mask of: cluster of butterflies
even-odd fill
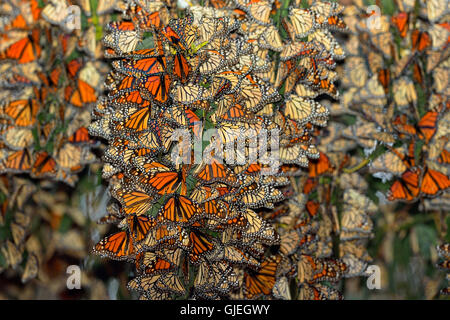
[[[104,154],[103,178],[109,179],[109,189],[112,196],[106,215],[100,222],[116,224],[121,230],[104,238],[94,246],[94,252],[112,259],[131,261],[136,265],[136,277],[127,284],[129,288],[140,293],[141,299],[166,299],[176,296],[214,299],[222,297],[254,299],[263,296],[285,299],[290,298],[289,282],[295,278],[299,296],[306,299],[341,298],[340,294],[325,283],[338,281],[347,270],[343,261],[331,259],[331,240],[328,228],[320,227],[319,214],[305,212],[318,204],[293,202],[288,208],[295,224],[293,243],[277,234],[278,217],[264,219],[262,212],[274,210],[276,204],[295,195],[295,176],[306,173],[302,168],[321,157],[313,143],[317,128],[327,125],[328,109],[312,99],[323,93],[336,97],[334,60],[344,57],[341,49],[328,29],[346,29],[339,15],[343,8],[333,3],[319,2],[307,10],[301,10],[290,18],[297,17],[297,21],[284,20],[284,30],[291,36],[284,44],[269,16],[276,3],[261,1],[224,3],[212,2],[212,7],[191,6],[184,17],[175,19],[171,6],[161,2],[130,1],[123,11],[123,20],[109,23],[103,42],[106,48],[105,55],[112,60],[112,69],[105,82],[109,92],[96,103],[89,132],[108,141]],[[248,142],[264,129],[269,132],[273,129],[280,129],[280,147],[272,146],[264,153]],[[281,170],[275,174],[264,174],[271,164],[247,160],[252,153],[264,158],[276,152],[280,154]],[[191,145],[185,151],[178,143],[203,140],[201,161],[196,161]],[[278,76],[270,52],[280,55],[280,68],[286,68]],[[214,128],[217,132],[207,140],[203,135],[208,128]],[[235,143],[244,136],[246,143],[237,148]],[[245,161],[231,163],[225,160],[235,157]],[[181,137],[176,135],[178,128],[189,133]],[[281,47],[273,40],[271,35],[280,41]],[[272,253],[268,248],[281,247]],[[323,254],[316,256],[317,246]]]
[[[421,3],[421,9],[418,17],[414,17],[414,1],[400,1],[402,5],[397,14],[391,18],[384,16],[379,17],[380,28],[369,28],[367,19],[355,20],[362,15],[362,9],[356,5],[349,8],[344,20],[353,27],[353,33],[347,45],[348,56],[344,70],[343,84],[347,89],[342,98],[342,109],[354,110],[358,115],[356,123],[345,130],[342,135],[352,140],[369,154],[378,146],[385,146],[387,151],[370,163],[370,171],[377,177],[387,180],[394,178],[386,197],[390,200],[415,201],[421,198],[436,197],[450,187],[449,173],[448,168],[450,151],[448,126],[449,112],[449,97],[448,86],[450,54],[448,13],[445,4],[439,7],[432,5],[433,1]],[[358,42],[358,36],[367,37],[367,42]],[[393,40],[396,35],[399,45]]]
[[[316,198],[312,197],[311,179],[306,176],[302,176],[297,183],[293,182],[289,187],[294,195],[277,207],[274,211],[266,212],[263,217],[278,227],[277,231],[280,235],[280,245],[279,250],[286,258],[282,265],[283,272],[276,282],[273,290],[273,294],[275,298],[288,300],[294,298],[305,300],[342,299],[342,295],[334,286],[342,277],[347,275],[349,271],[348,266],[343,260],[333,258],[333,219],[327,214],[324,206],[319,203]],[[295,291],[289,290],[289,287],[296,287]]]
[[[63,243],[52,238],[58,236],[56,231],[63,214],[39,198],[43,189],[54,190],[60,181],[71,187],[75,185],[82,170],[96,160],[91,148],[99,145],[88,135],[88,126],[91,121],[92,108],[102,89],[104,76],[108,69],[99,59],[101,42],[95,40],[95,24],[91,23],[88,32],[81,24],[79,29],[69,29],[69,22],[76,24],[78,19],[92,19],[89,2],[83,1],[79,3],[69,1],[5,0],[0,5],[0,104],[0,168],[2,203],[0,217],[0,227],[8,236],[0,242],[1,252],[5,262],[1,268],[18,270],[24,283],[36,277],[40,268],[52,254],[43,254],[42,247],[51,248],[50,242]],[[118,4],[99,1],[96,15],[109,12]],[[40,239],[32,230],[32,221],[42,233],[50,225],[49,237]],[[71,12],[80,15],[70,16],[71,8],[81,9]],[[34,203],[35,212],[31,211],[30,203]],[[49,208],[50,213],[45,210],[36,208]],[[79,239],[73,243],[81,243]]]
[[[329,105],[331,120],[320,136],[318,148],[321,155],[317,166],[309,166],[326,177],[318,187],[319,197],[333,215],[340,217],[334,228],[339,232],[340,244],[340,256],[349,268],[348,276],[363,274],[371,259],[366,249],[367,240],[372,238],[372,223],[370,216],[378,209],[366,195],[368,190],[367,180],[369,175],[388,183],[388,190],[382,200],[409,202],[421,201],[426,210],[449,211],[448,190],[450,184],[448,167],[449,143],[449,117],[448,66],[450,54],[448,14],[447,3],[436,1],[419,1],[419,15],[414,11],[415,1],[398,1],[397,13],[392,17],[366,14],[366,4],[357,0],[343,10],[343,20],[348,28],[348,39],[345,44],[346,59],[344,64],[338,67],[342,88],[340,102]],[[342,205],[337,205],[335,198],[343,199]]]
[[[34,1],[5,2],[4,6],[11,9],[10,23],[3,26],[2,35],[5,40],[0,55],[2,70],[2,103],[0,111],[1,125],[1,153],[0,172],[6,174],[15,174],[28,173],[33,178],[59,180],[73,186],[77,179],[77,173],[87,164],[93,162],[95,158],[90,149],[93,142],[89,137],[87,127],[90,121],[90,105],[96,101],[101,84],[101,75],[95,62],[76,56],[76,43],[70,40],[76,36],[46,22],[51,21],[52,3],[42,5]]]

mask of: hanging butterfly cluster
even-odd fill
[[[338,282],[342,277],[348,273],[348,267],[343,261],[332,258],[333,252],[332,236],[333,228],[333,220],[326,214],[324,206],[311,196],[310,182],[306,177],[302,177],[298,182],[292,181],[290,187],[294,195],[280,205],[273,211],[266,214],[265,219],[275,225],[277,231],[280,235],[280,253],[289,258],[283,267],[290,271],[277,279],[273,291],[274,298],[287,299],[297,298],[303,300],[342,299],[342,294],[331,285]],[[294,282],[296,290],[292,291]]]
[[[96,101],[101,82],[101,77],[94,63],[72,55],[76,38],[59,27],[52,27],[44,19],[51,20],[52,4],[48,4],[41,9],[37,1],[20,1],[16,4],[10,3],[13,16],[11,22],[3,27],[4,47],[1,54],[3,72],[2,77],[2,104],[0,116],[2,120],[2,157],[0,167],[1,173],[29,173],[32,178],[46,178],[63,181],[74,186],[77,173],[87,164],[95,159],[90,150],[92,142],[88,136],[87,125],[90,120],[90,111],[88,105]],[[31,10],[32,15],[21,12],[21,10]]]
[[[437,251],[439,256],[442,260],[438,265],[438,267],[446,271],[447,272],[446,277],[447,283],[447,287],[444,288],[439,292],[443,295],[449,295],[450,293],[449,280],[450,282],[450,244],[446,243],[441,245],[437,247]]]
[[[340,293],[322,282],[338,282],[343,274],[348,272],[347,267],[340,261],[331,259],[333,222],[324,206],[318,203],[324,203],[323,199],[317,200],[317,183],[321,175],[329,171],[330,167],[323,167],[322,160],[325,156],[314,146],[314,140],[318,133],[318,127],[325,127],[328,116],[328,109],[312,100],[322,94],[336,98],[338,94],[333,81],[338,77],[334,71],[335,61],[344,58],[344,51],[329,32],[333,30],[343,31],[347,28],[340,17],[343,7],[335,3],[323,2],[313,2],[309,8],[302,8],[299,2],[284,2],[283,8],[270,1],[211,1],[211,5],[222,10],[230,10],[229,14],[240,20],[246,33],[246,41],[255,44],[255,53],[260,57],[267,60],[271,68],[258,76],[273,84],[284,97],[282,107],[275,115],[275,121],[279,125],[284,136],[280,143],[280,158],[283,163],[282,170],[287,175],[305,175],[304,168],[308,167],[312,178],[301,188],[294,179],[285,194],[293,194],[292,199],[264,217],[274,225],[281,236],[281,250],[289,262],[284,265],[284,269],[296,270],[297,274],[294,281],[298,289],[293,296],[302,299],[335,299],[341,297]],[[283,277],[278,278],[273,290],[274,297],[285,299],[293,298],[289,289],[292,288],[292,273],[285,272]],[[194,7],[190,10],[200,10]],[[273,23],[275,17],[278,23]]]
[[[367,6],[361,1],[353,1],[353,5],[345,7],[343,19],[350,30],[345,46],[347,58],[339,71],[343,89],[340,102],[330,105],[331,122],[325,130],[318,148],[327,155],[321,160],[324,170],[331,166],[334,171],[330,183],[331,190],[329,199],[344,199],[343,205],[338,205],[334,210],[340,217],[340,255],[349,267],[349,275],[362,273],[371,259],[365,249],[365,243],[371,236],[372,222],[369,216],[379,209],[365,195],[368,190],[367,181],[382,181],[388,183],[387,189],[381,189],[382,193],[372,194],[371,200],[385,201],[421,202],[427,211],[449,212],[448,189],[450,185],[448,166],[449,144],[449,118],[448,65],[450,57],[448,11],[444,6],[436,6],[434,1],[419,1],[418,16],[415,10],[415,1],[398,1],[399,6],[393,17],[386,15],[366,15]]]
[[[371,162],[370,171],[376,177],[386,180],[394,178],[386,197],[390,200],[415,201],[419,199],[438,196],[450,186],[448,166],[449,160],[449,97],[448,86],[450,55],[449,40],[450,32],[448,11],[444,8],[440,9],[420,1],[419,16],[414,15],[414,3],[410,1],[399,1],[402,5],[391,19],[383,14],[376,22],[380,25],[375,29],[370,19],[360,19],[362,7],[354,6],[347,8],[346,21],[351,26],[353,34],[347,45],[347,50],[350,56],[346,61],[343,80],[343,84],[347,89],[342,99],[342,109],[355,111],[358,116],[355,124],[344,130],[342,135],[364,149],[367,155],[371,155],[383,148],[381,155]],[[366,38],[366,42],[358,41],[358,36]]]
[[[338,45],[327,31],[330,25],[342,23],[338,16],[343,9],[332,3],[317,4],[310,11],[300,12],[311,20],[298,22],[297,27],[309,22],[302,34],[285,22],[287,29],[295,32],[281,50],[284,55],[279,67],[286,71],[279,76],[276,87],[267,80],[277,79],[268,56],[248,35],[248,23],[256,13],[251,4],[236,16],[235,10],[192,7],[184,18],[165,21],[166,11],[150,2],[138,2],[130,2],[125,14],[127,21],[109,23],[105,37],[106,55],[113,59],[113,69],[105,80],[110,93],[98,102],[93,114],[95,120],[89,128],[91,134],[102,137],[109,142],[104,154],[103,177],[109,179],[113,199],[102,222],[115,223],[123,230],[102,239],[94,248],[95,253],[119,260],[128,260],[135,263],[137,277],[129,282],[129,288],[138,291],[143,299],[164,299],[176,296],[203,298],[229,297],[250,299],[264,296],[289,297],[288,276],[291,280],[297,272],[301,298],[338,298],[339,294],[324,284],[339,280],[346,270],[345,263],[328,258],[329,253],[316,255],[314,237],[326,239],[327,247],[331,247],[327,229],[306,226],[310,224],[319,225],[315,212],[308,217],[302,203],[292,204],[293,232],[301,239],[286,253],[266,251],[269,246],[281,243],[273,222],[262,217],[264,211],[274,209],[274,204],[294,194],[289,176],[301,175],[311,160],[320,157],[312,138],[315,128],[326,125],[328,109],[311,99],[321,93],[337,94],[332,83],[335,77],[333,59],[343,56]],[[276,129],[280,132],[279,147],[272,145],[264,151],[250,142],[261,132],[269,132],[269,140],[275,136]],[[280,172],[270,173],[270,156],[278,152],[282,166]],[[249,160],[250,156],[256,154],[268,162]],[[272,8],[273,3],[261,2],[261,9]],[[282,90],[285,100],[275,89],[288,86]],[[200,160],[196,158],[195,148],[200,148]],[[206,137],[210,128],[215,129],[213,136]],[[240,159],[244,162],[232,163],[227,159]],[[257,24],[266,28],[270,20]],[[187,151],[181,142],[189,141]],[[299,40],[310,34],[307,42]],[[241,137],[245,142],[235,147]],[[310,249],[302,253],[303,245]]]
[[[90,150],[97,144],[89,137],[87,127],[90,122],[92,107],[102,89],[105,65],[98,61],[101,44],[95,41],[95,24],[90,17],[90,8],[86,3],[81,7],[68,1],[7,0],[0,4],[0,30],[2,41],[0,47],[0,122],[0,161],[2,208],[0,216],[1,243],[1,268],[19,270],[22,274],[23,283],[37,276],[39,268],[52,255],[41,248],[50,248],[53,237],[61,235],[57,232],[60,221],[64,214],[55,202],[56,209],[41,201],[39,195],[51,192],[62,185],[55,182],[64,182],[62,189],[68,191],[64,199],[68,203],[69,189],[65,189],[65,185],[74,186],[78,179],[78,174],[85,166],[94,162],[96,158]],[[49,228],[48,237],[39,242],[32,231],[32,224],[39,225],[38,232]],[[83,18],[92,26],[86,31],[81,24]],[[100,1],[98,8],[108,10]]]

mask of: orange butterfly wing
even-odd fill
[[[174,67],[174,72],[181,81],[183,84],[187,81],[190,71],[190,67],[184,55],[177,53],[174,58],[173,69]]]
[[[178,172],[161,172],[155,174],[152,178],[148,180],[148,183],[157,190],[157,193],[162,195],[174,193],[180,182],[181,178]]]
[[[402,38],[406,37],[406,36],[408,29],[408,14],[405,12],[401,12],[397,14],[398,15],[392,17],[392,20],[395,25],[400,33],[400,35]]]
[[[95,245],[94,250],[95,253],[108,257],[115,260],[125,260],[132,259],[135,253],[135,249],[131,239],[126,231],[122,231],[108,236]]]
[[[44,151],[37,154],[32,170],[32,174],[37,177],[41,177],[46,175],[49,174],[55,174],[57,170],[56,169],[56,162],[48,153]]]
[[[191,232],[190,235],[191,251],[189,254],[190,260],[195,263],[199,261],[200,257],[207,252],[209,252],[214,249],[214,244],[210,241],[209,240],[207,236],[199,232]]]
[[[435,195],[442,190],[444,190],[450,187],[450,179],[445,175],[437,171],[430,169],[427,167],[424,171],[424,175],[422,179],[422,183],[420,189],[423,194],[430,195]]]
[[[419,52],[423,51],[430,46],[431,46],[431,39],[428,33],[424,31],[425,32],[422,32],[418,30],[414,30],[412,34],[412,38],[413,50],[418,50]]]
[[[197,214],[198,208],[190,199],[183,196],[175,195],[168,200],[165,204],[163,208],[162,215],[163,218],[173,222],[181,223],[185,223],[189,221],[193,215]]]
[[[148,217],[143,215],[139,216],[135,215],[129,215],[128,217],[127,215],[127,220],[130,231],[134,241],[138,242],[144,239],[146,236],[151,227],[155,226],[155,222]]]
[[[277,256],[268,258],[261,263],[261,268],[257,271],[249,270],[244,273],[245,289],[246,298],[251,299],[262,294],[269,295],[271,292],[276,280],[276,272],[279,264],[281,260],[281,256]]]
[[[312,160],[309,165],[309,177],[314,178],[319,176],[325,173],[330,173],[333,169],[328,157],[322,152],[320,152],[320,154],[319,159],[315,160]]]
[[[419,195],[420,191],[419,186],[419,175],[417,171],[407,170],[402,174],[401,178],[395,181],[392,185],[388,193],[388,198],[390,201],[397,200],[402,200],[411,201],[415,199]]]
[[[31,167],[31,157],[29,152],[27,148],[23,150],[17,151],[11,154],[4,160],[3,161],[3,166],[8,169],[10,169],[13,171],[26,171],[30,169]]]
[[[427,143],[429,142],[435,133],[437,129],[437,126],[436,126],[438,118],[438,112],[428,111],[422,118],[418,123],[418,127],[421,133],[425,138]]]

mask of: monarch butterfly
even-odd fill
[[[247,6],[242,8],[246,10],[247,14],[248,14],[255,20],[261,24],[267,25],[270,21],[271,3],[270,5],[269,1],[263,0],[261,0],[257,1],[251,1],[245,4]]]
[[[11,59],[16,61],[21,64],[29,63],[36,60],[40,57],[42,49],[39,45],[39,41],[40,33],[39,29],[33,29],[30,35],[20,39],[13,43],[2,52],[0,54],[0,60],[6,60]]]
[[[308,178],[303,187],[303,191],[302,192],[307,195],[308,194],[312,192],[316,187],[318,183],[317,179]]]
[[[300,241],[300,237],[299,233],[295,230],[291,230],[291,231],[286,233],[281,236],[280,251],[282,253],[285,255],[290,255],[296,252],[298,245]]]
[[[417,134],[420,139],[424,139],[428,143],[434,135],[437,129],[437,124],[439,113],[432,111],[428,111],[419,121],[416,126],[412,126],[406,122],[406,115],[398,116],[394,121],[394,127],[402,133],[411,135],[415,135]]]
[[[368,265],[372,260],[368,253],[366,249],[361,243],[360,239],[355,239],[357,240],[344,241],[340,244],[341,260],[346,264],[347,268],[346,276],[359,276],[365,274]]]
[[[308,212],[309,216],[313,217],[317,215],[319,211],[320,205],[320,204],[314,201],[310,200],[306,202],[305,207],[306,211]]]
[[[414,63],[413,68],[413,79],[418,83],[422,85],[423,85],[423,81],[424,81],[423,77],[423,73],[421,68],[418,63]]]
[[[150,228],[154,227],[156,224],[156,222],[148,217],[143,215],[139,216],[135,214],[131,214],[127,216],[127,223],[134,243],[135,242],[139,242],[143,240],[146,236]]]
[[[228,204],[225,202],[218,200],[213,199],[213,200],[204,201],[202,205],[204,211],[208,217],[219,219],[224,219],[228,216],[231,211]]]
[[[164,259],[159,257],[155,257],[153,261],[147,261],[144,272],[147,274],[152,274],[169,271],[175,267],[175,265]]]
[[[150,93],[154,100],[160,103],[165,104],[169,96],[169,91],[171,83],[170,77],[166,74],[161,75],[155,75],[146,77],[142,82],[141,87],[146,89],[147,92]]]
[[[151,290],[154,286],[156,282],[160,279],[162,275],[160,274],[149,275],[151,276],[146,275],[140,276],[130,281],[127,285],[128,289],[135,290],[145,292],[151,292],[154,290]]]
[[[175,46],[175,48],[180,49],[184,51],[191,49],[192,45],[196,39],[197,35],[196,28],[193,24],[193,15],[189,15],[182,19],[173,19],[169,21],[169,25],[162,30],[162,34],[168,39],[171,44]]]
[[[52,176],[56,173],[57,169],[56,166],[56,162],[47,152],[43,151],[36,154],[34,163],[32,168],[31,171],[32,176],[40,178],[44,176]]]
[[[426,31],[420,31],[416,29],[412,33],[411,37],[412,43],[412,49],[421,52],[428,48],[431,44],[431,39],[429,35]]]
[[[134,11],[132,17],[133,21],[138,25],[141,30],[145,31],[149,31],[153,28],[157,28],[161,27],[163,22],[162,19],[164,19],[167,12],[164,12],[165,7],[162,7],[161,3],[156,2],[152,4],[155,6],[151,10],[149,15],[146,10],[137,5],[129,9]]]
[[[32,161],[30,153],[28,149],[25,149],[17,151],[10,151],[5,160],[4,158],[0,167],[0,171],[20,172],[24,172],[30,170],[32,166]]]
[[[6,130],[3,136],[3,140],[6,145],[10,148],[14,150],[22,149],[27,148],[32,146],[33,142],[33,136],[32,129],[28,128],[16,127],[11,127]]]
[[[25,283],[34,278],[38,275],[39,267],[39,260],[35,254],[31,253],[28,256],[24,271],[21,278],[22,283]]]
[[[174,194],[167,200],[160,212],[160,218],[166,219],[173,222],[180,223],[189,223],[191,218],[199,213],[199,209],[197,205],[190,199],[184,196]]]
[[[428,195],[435,196],[441,191],[446,189],[450,187],[450,179],[444,174],[438,171],[430,169],[427,165],[424,170],[423,177],[422,177],[420,190],[422,194]]]
[[[14,243],[9,240],[6,240],[6,242],[4,245],[4,249],[3,251],[5,255],[6,260],[9,265],[14,268],[22,261],[23,257],[22,258],[23,249],[19,249]]]
[[[337,290],[327,285],[323,284],[301,284],[299,294],[299,299],[306,300],[342,300],[343,298],[342,294]]]
[[[181,83],[185,83],[188,80],[189,74],[191,70],[190,65],[189,65],[185,56],[177,52],[173,58],[173,70],[175,74],[181,81]]]
[[[166,62],[165,58],[158,55],[154,56],[148,56],[148,53],[152,52],[147,52],[142,58],[135,60],[119,60],[115,63],[114,67],[120,71],[128,75],[133,76],[137,74],[146,75],[152,75],[165,72],[166,70]],[[136,51],[135,55],[142,56],[143,51]]]
[[[300,283],[313,283],[323,281],[327,281],[334,282],[339,280],[340,276],[345,272],[347,268],[345,264],[339,260],[329,259],[318,259],[308,255],[302,254],[298,264],[298,279]]]
[[[292,299],[289,287],[289,283],[288,278],[283,276],[278,279],[275,284],[272,291],[273,296],[277,299],[287,300],[291,300]]]
[[[136,252],[129,234],[127,231],[123,231],[107,236],[95,245],[93,251],[97,254],[108,257],[115,260],[130,260],[134,259]]]
[[[24,237],[25,239],[26,233],[25,228],[20,225],[13,222],[12,222],[10,227],[11,229],[12,237],[15,245],[19,246],[23,244]]]
[[[212,0],[210,1],[213,7],[217,9],[220,9],[226,6],[226,2],[222,0]]]
[[[153,196],[149,195],[146,193],[139,191],[130,191],[118,190],[113,192],[113,194],[124,206],[124,212],[127,214],[132,214],[141,215],[146,213],[151,207],[153,203]]]
[[[209,261],[203,260],[199,265],[197,274],[194,280],[194,287],[196,296],[199,296],[208,299],[215,298],[220,294],[227,294],[232,288],[237,286],[237,281],[235,273],[229,264],[223,261]]]
[[[205,163],[201,165],[196,169],[195,174],[198,178],[202,180],[206,183],[210,183],[218,181],[225,183],[228,185],[236,185],[237,181],[237,177],[216,158],[212,158],[210,163]]]
[[[397,15],[392,17],[392,22],[394,23],[398,30],[402,38],[405,38],[408,30],[408,22],[409,24],[408,13],[406,12],[399,12]]]
[[[139,109],[138,110],[130,115],[129,116],[127,121],[126,121],[124,126],[129,129],[131,129],[138,132],[143,131],[148,129],[149,121],[150,117],[152,116],[152,112],[150,107],[147,107]]]
[[[329,159],[323,152],[319,152],[320,154],[319,159],[317,160],[311,160],[309,166],[309,177],[314,178],[319,176],[323,174],[332,172],[333,168]]]
[[[72,144],[66,143],[58,150],[55,158],[57,161],[60,168],[68,170],[73,173],[74,172],[81,170],[83,165],[86,164],[91,163],[95,160],[95,156],[89,151],[89,149],[78,146]]]
[[[106,29],[110,32],[104,36],[103,43],[108,47],[112,48],[114,52],[113,56],[120,56],[124,54],[135,50],[137,46],[141,40],[141,32],[137,30],[132,22],[121,21],[121,22],[115,21],[109,24],[108,24]]]
[[[173,272],[169,272],[162,275],[160,279],[156,282],[155,287],[159,290],[165,291],[177,294],[177,295],[181,295],[185,294],[185,289],[177,275]]]
[[[211,241],[211,237],[197,230],[190,233],[189,237],[190,241],[190,246],[191,248],[189,254],[190,261],[194,263],[198,263],[203,255],[211,252],[215,247],[214,243]]]
[[[341,220],[341,227],[344,232],[348,232],[355,233],[355,232],[365,234],[370,234],[373,227],[372,221],[365,211],[354,206],[346,205],[344,208],[343,214]]]
[[[185,193],[186,188],[185,181],[185,170],[172,171],[167,167],[159,163],[151,162],[153,163],[147,163],[143,165],[144,172],[150,172],[148,176],[144,176],[139,179],[141,183],[149,184],[151,186],[156,189],[157,193],[161,195],[174,193],[182,183],[182,188],[181,193]]]
[[[256,268],[256,269],[260,267],[260,264],[257,259],[253,258],[252,256],[240,249],[234,246],[225,246],[223,250],[224,250],[224,259],[232,263],[240,264],[244,264],[250,267]]]
[[[210,186],[204,185],[197,185],[190,195],[191,199],[201,204],[201,203],[215,199],[220,195],[219,191],[215,188]]]
[[[420,191],[419,186],[419,169],[413,170],[409,169],[403,173],[400,179],[397,180],[393,183],[388,192],[388,198],[390,201],[395,200],[402,200],[411,201],[415,199],[419,195]]]
[[[389,87],[390,79],[390,70],[388,69],[380,69],[378,72],[378,79],[379,81],[382,85],[387,95]]]
[[[89,143],[94,142],[90,139],[88,130],[86,127],[82,127],[78,129],[68,138],[68,140],[69,142],[74,144]]]
[[[261,264],[261,266],[258,271],[247,269],[244,273],[244,278],[245,286],[244,290],[246,298],[251,299],[255,298],[262,295],[269,295],[271,292],[276,281],[276,273],[279,265],[281,261],[281,256],[272,256],[265,259]]]
[[[439,156],[438,161],[440,163],[450,164],[450,151],[444,149]]]
[[[65,99],[73,105],[77,107],[83,107],[87,104],[92,103],[97,101],[97,96],[94,88],[86,82],[80,79],[78,79],[75,84],[75,88],[71,86],[67,86],[65,90]]]
[[[122,94],[111,98],[111,102],[119,104],[122,104],[132,106],[143,107],[147,107],[151,104],[150,103],[147,99],[144,99],[142,94],[140,90],[132,90],[130,91]]]
[[[12,118],[17,126],[27,127],[34,125],[36,121],[36,117],[39,111],[39,105],[36,100],[32,99],[26,100],[16,100],[11,102],[4,107],[5,114]]]

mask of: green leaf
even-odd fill
[[[59,227],[59,232],[64,233],[65,233],[70,229],[72,225],[72,221],[70,217],[68,215],[64,215],[62,219],[61,220]]]
[[[154,40],[152,36],[150,36],[145,38],[136,46],[136,50],[140,50],[145,49],[154,48]]]
[[[6,259],[3,255],[1,251],[0,252],[0,267],[5,268],[8,266]]]
[[[420,117],[422,117],[425,115],[426,111],[426,104],[427,102],[426,95],[422,88],[420,84],[416,83],[415,82],[415,87],[417,94],[417,109]]]
[[[401,266],[407,266],[410,260],[410,258],[412,254],[412,250],[410,246],[409,238],[405,237],[401,239],[397,236],[394,241],[394,258],[395,256],[394,263],[395,263]]]
[[[394,15],[396,6],[393,0],[381,0],[382,5],[382,9],[383,13],[391,16]]]
[[[432,227],[427,225],[421,224],[414,226],[414,229],[416,233],[418,241],[420,253],[420,255],[426,259],[431,259],[430,247],[433,246],[433,247],[437,245],[437,234],[435,228]]]

